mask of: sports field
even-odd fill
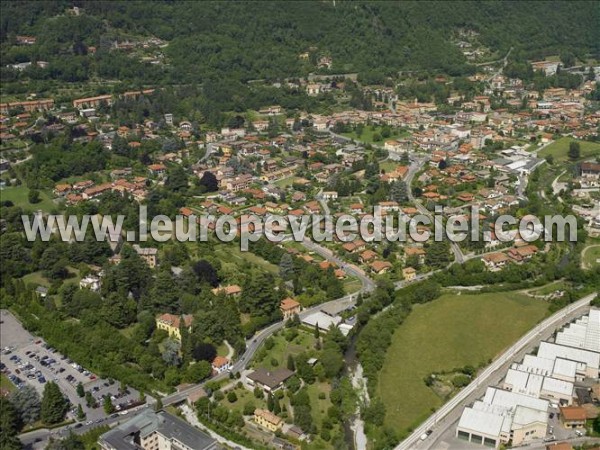
[[[424,378],[434,372],[447,371],[467,365],[478,366],[499,354],[546,316],[547,303],[513,292],[472,295],[459,295],[447,294],[432,302],[416,306],[407,319],[398,329],[394,335],[392,344],[388,350],[377,388],[386,408],[385,424],[401,432],[414,427],[431,414],[432,409],[442,405],[445,401],[424,384]]]

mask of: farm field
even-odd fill
[[[387,354],[378,382],[378,392],[386,407],[385,425],[400,431],[406,431],[426,418],[434,408],[441,406],[446,401],[425,385],[424,378],[431,374],[471,365],[475,367],[484,365],[508,347],[546,316],[548,309],[547,303],[513,292],[460,295],[447,294],[432,302],[416,306],[407,319],[397,330]]]

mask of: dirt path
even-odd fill
[[[582,269],[592,268],[586,265],[584,259],[585,254],[589,249],[594,248],[600,247],[600,244],[594,244],[592,245],[587,246],[582,250],[581,255],[581,265]]]

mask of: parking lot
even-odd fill
[[[27,384],[32,386],[42,395],[45,383],[52,381],[56,382],[65,396],[70,400],[72,407],[68,414],[70,418],[76,419],[76,408],[80,403],[86,415],[85,423],[101,423],[107,416],[103,409],[104,396],[109,396],[117,411],[113,414],[126,413],[127,409],[138,404],[139,392],[126,386],[124,391],[120,393],[120,383],[112,380],[101,379],[75,362],[62,355],[52,348],[41,339],[31,335],[10,312],[3,309],[0,313],[1,324],[0,329],[0,341],[2,348],[0,359],[2,372],[20,389]],[[77,386],[80,382],[86,391],[91,393],[96,404],[89,408],[85,397],[81,398],[77,393]]]

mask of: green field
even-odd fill
[[[587,158],[595,155],[600,157],[600,144],[596,143],[578,140],[568,137],[562,137],[542,150],[537,154],[541,157],[545,157],[548,155],[552,155],[556,161],[563,161],[568,160],[568,152],[570,143],[575,141],[580,143],[581,153],[581,158]]]
[[[385,171],[386,173],[391,172],[399,166],[402,164],[398,161],[387,160],[385,161],[380,163],[380,169]]]
[[[52,201],[48,192],[44,191],[40,191],[40,196],[41,202],[34,204],[29,203],[28,196],[29,189],[24,186],[17,186],[13,187],[11,186],[0,190],[0,199],[3,201],[10,201],[14,204],[21,207],[27,211],[32,211],[41,210],[45,212],[50,212],[54,209],[57,209],[57,205]]]
[[[275,274],[279,274],[279,270],[278,266],[274,265],[253,253],[248,251],[246,252],[241,251],[237,245],[233,244],[234,245],[220,245],[215,248],[215,255],[219,257],[223,265],[236,266],[243,265],[247,263],[253,266],[257,266],[268,272]],[[238,268],[234,267],[232,269],[236,270]]]
[[[378,133],[380,136],[383,127],[374,127],[374,129],[370,126],[365,126],[361,135],[357,137],[357,135],[354,131],[349,133],[342,133],[343,136],[350,138],[356,141],[382,146],[386,140],[395,139],[407,136],[411,134],[403,132],[401,133],[393,130],[390,136],[386,138],[383,138],[379,141],[375,142],[373,139],[374,134]]]
[[[283,188],[285,188],[292,185],[298,178],[299,177],[292,176],[290,177],[283,178],[273,183],[278,187]]]
[[[42,271],[36,271],[38,272],[33,272],[23,276],[23,280],[26,286],[30,284],[34,285],[34,287],[41,286],[49,287],[51,283],[48,279],[43,276]]]
[[[316,340],[313,334],[301,330],[296,338],[289,342],[281,334],[277,334],[272,337],[275,346],[268,350],[263,345],[256,355],[252,363],[252,367],[264,367],[268,369],[274,369],[280,367],[286,367],[289,354],[296,356],[304,352],[314,349]],[[276,360],[277,364],[271,364]]]
[[[566,282],[562,280],[557,280],[553,282],[545,285],[533,290],[529,291],[530,294],[537,295],[541,295],[541,296],[550,294],[558,290],[564,290],[570,287],[570,283]]]
[[[424,378],[431,374],[471,365],[477,367],[498,355],[545,317],[548,307],[543,301],[531,299],[515,292],[474,295],[455,295],[447,294],[432,302],[422,305],[417,305],[404,323],[395,333],[379,377],[378,394],[386,406],[385,425],[402,432],[417,425],[431,414],[433,408],[439,408],[445,401],[424,384]]]

